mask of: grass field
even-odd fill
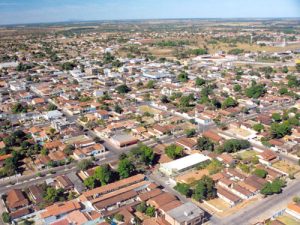
[[[244,161],[244,159],[248,159],[253,157],[257,155],[257,154],[258,153],[253,150],[247,150],[240,152],[236,155],[240,156]]]
[[[140,106],[139,109],[142,113],[146,113],[145,112],[152,114],[156,114],[160,112],[159,110],[153,108],[146,105],[142,105],[144,106]]]

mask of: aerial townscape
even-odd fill
[[[79,21],[6,25],[0,26],[0,217],[0,224],[31,225],[194,225],[300,225],[300,18],[226,19],[170,19]]]

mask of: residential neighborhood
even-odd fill
[[[0,200],[1,224],[74,225],[138,224],[151,225],[245,224],[293,225],[300,223],[300,28],[298,19],[274,20],[265,20],[205,22],[201,20],[186,20],[146,22],[71,24],[56,24],[21,28],[3,27],[0,31]]]

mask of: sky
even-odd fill
[[[262,18],[295,17],[300,17],[300,0],[0,0],[0,25],[13,24],[33,23],[56,22],[60,22],[78,20],[82,21],[89,20],[108,20],[143,19],[183,18]]]

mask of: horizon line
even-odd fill
[[[77,23],[81,23],[102,22],[108,22],[137,21],[141,21],[162,20],[272,20],[277,19],[284,20],[293,19],[300,20],[300,16],[296,17],[200,17],[180,18],[157,18],[137,19],[98,19],[92,20],[94,19],[88,20],[72,19],[61,21],[38,22],[21,23],[1,24],[0,23],[0,27],[14,27],[18,26],[35,25],[46,25],[57,24],[70,23],[68,24]]]

